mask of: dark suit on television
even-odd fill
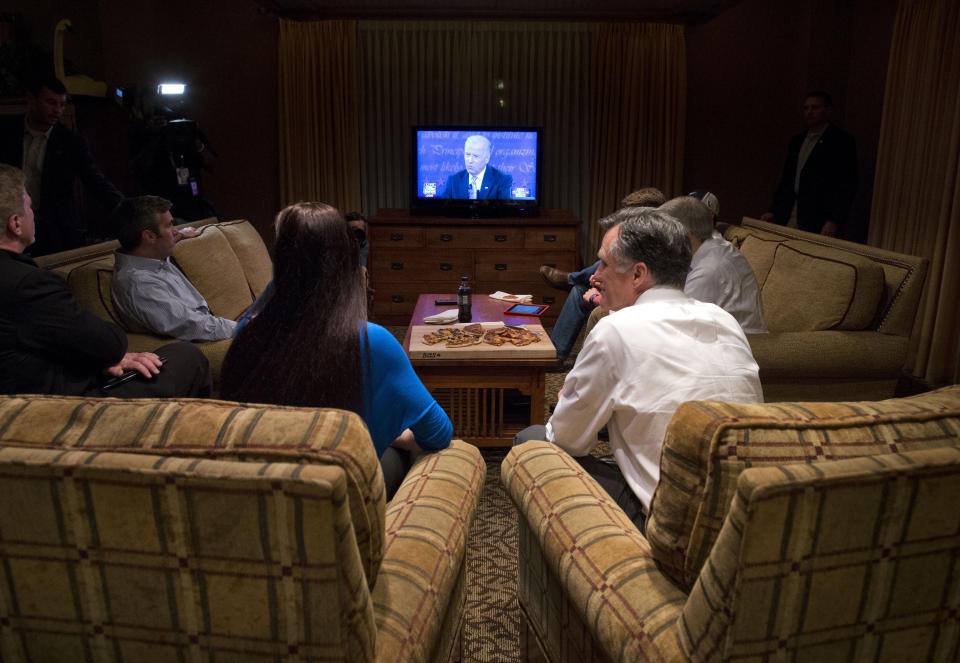
[[[477,199],[511,199],[512,176],[488,165],[479,189],[477,193]],[[469,179],[468,170],[464,169],[451,175],[447,179],[442,198],[451,199],[468,199]]]
[[[856,192],[857,182],[857,165],[855,143],[851,135],[829,123],[812,150],[800,174],[798,192],[794,193],[794,187],[799,153],[806,136],[806,132],[793,136],[788,145],[788,152],[779,184],[770,209],[777,223],[784,224],[788,222],[795,200],[797,204],[797,220],[799,229],[819,234],[826,221],[832,221],[842,228],[847,219]]]
[[[98,200],[108,214],[124,198],[120,191],[107,179],[96,165],[83,138],[57,122],[52,128],[47,142],[41,177],[41,194],[35,202],[37,242],[28,251],[36,256],[83,246],[86,242],[86,231],[74,195],[74,186],[77,179],[81,181],[86,192]],[[24,115],[4,117],[0,128],[0,162],[23,168]]]

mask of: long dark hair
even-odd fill
[[[337,209],[322,203],[310,202],[290,205],[277,214],[274,259],[274,294],[261,313],[244,326],[228,350],[221,372],[221,396],[229,400],[288,405],[338,407],[363,414],[361,346],[366,344],[366,302],[357,246],[341,213]]]

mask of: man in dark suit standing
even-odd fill
[[[803,109],[807,131],[790,138],[788,152],[779,184],[769,211],[760,217],[765,220],[798,227],[802,230],[832,236],[837,236],[846,220],[856,192],[857,180],[857,164],[854,137],[829,122],[832,115],[832,98],[827,92],[812,92],[805,97]]]
[[[467,138],[464,148],[464,160],[466,168],[448,177],[442,197],[449,199],[511,199],[512,176],[488,165],[491,154],[491,143],[485,136],[474,135]]]
[[[81,219],[74,196],[74,186],[77,179],[81,181],[86,191],[100,202],[109,214],[124,197],[94,163],[84,139],[59,123],[66,104],[66,88],[57,78],[51,77],[31,84],[26,94],[27,112],[25,116],[8,116],[0,129],[0,161],[22,169],[27,178],[27,189],[33,201],[36,218],[37,241],[30,251],[35,256],[83,246],[87,239],[87,231]]]

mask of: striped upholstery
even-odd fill
[[[212,649],[232,661],[274,661],[294,654],[304,659],[374,661],[375,625],[348,511],[345,474],[339,467],[272,463],[252,463],[126,454],[0,447],[0,517],[5,577],[0,594],[0,649],[4,661],[73,661],[96,660],[160,661],[195,660]],[[330,629],[332,615],[341,627]]]
[[[855,661],[955,661],[959,658],[958,617],[960,610],[960,507],[960,446],[823,463],[749,469],[740,474],[736,496],[713,551],[684,608],[679,627],[681,641],[692,662],[751,661],[770,659],[824,663]]]
[[[548,645],[551,661],[572,663],[584,660],[665,661],[678,659],[680,646],[674,626],[686,596],[658,571],[649,545],[620,508],[574,459],[550,443],[530,441],[511,450],[501,467],[502,480],[519,513],[521,553],[518,563],[518,597],[536,633]],[[638,622],[645,626],[638,632]]]
[[[0,398],[0,444],[92,450],[122,450],[128,452],[230,459],[249,459],[290,462],[321,462],[341,465],[346,471],[352,518],[369,586],[373,586],[383,555],[384,488],[377,458],[370,448],[369,435],[360,417],[345,411],[271,406],[246,406],[224,401],[180,399],[103,399],[76,397],[15,396]]]
[[[803,461],[819,461],[932,448],[952,444],[960,435],[960,385],[913,397],[875,402],[736,404],[709,401],[684,403],[677,411],[665,435],[661,461],[661,479],[653,496],[646,534],[663,571],[687,591],[692,586],[712,548],[731,503],[739,474],[746,468]]]
[[[955,660],[960,647],[960,586],[954,578],[960,550],[960,452],[951,448],[960,444],[960,387],[954,386],[916,397],[871,403],[824,403],[748,405],[696,402],[683,404],[669,426],[661,463],[661,475],[644,538],[577,462],[546,442],[530,442],[513,449],[502,465],[502,480],[519,512],[520,535],[518,599],[549,661],[826,660]],[[755,491],[765,510],[727,515],[735,494],[751,495],[749,487],[772,481],[777,487]],[[816,482],[834,485],[837,497],[817,497]],[[663,546],[668,523],[678,544]],[[914,474],[908,464],[939,467]],[[894,530],[899,523],[905,543],[899,547]],[[805,587],[795,574],[802,571],[810,581]]]
[[[482,487],[485,465],[476,447],[455,440],[447,450],[422,456],[408,475],[392,503],[384,505],[382,475],[368,434],[360,418],[349,412],[191,400],[129,400],[0,395],[0,463],[5,462],[0,485],[0,661],[122,660],[153,661],[216,660],[243,661],[443,661],[456,654],[463,601],[466,540]]]

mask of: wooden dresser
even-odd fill
[[[498,290],[516,294],[533,294],[534,302],[551,304],[542,321],[553,325],[567,294],[547,285],[539,275],[539,266],[548,264],[564,271],[572,271],[578,268],[580,221],[567,210],[542,210],[539,218],[458,219],[445,217],[413,216],[405,209],[381,209],[378,215],[368,220],[370,249],[368,265],[374,290],[373,321],[388,325],[405,325],[409,323],[419,295],[423,293],[455,293],[462,275],[468,277],[474,294],[490,294]]]

